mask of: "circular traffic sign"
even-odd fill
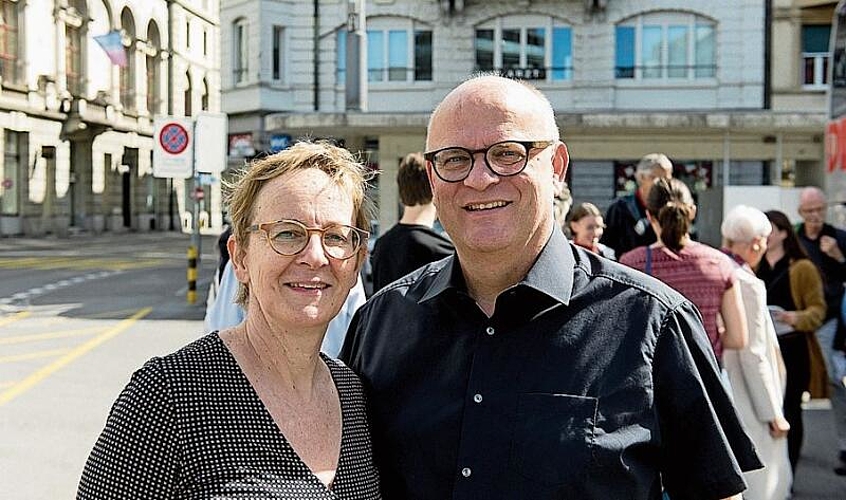
[[[164,125],[160,131],[159,140],[160,144],[165,152],[176,155],[182,153],[187,147],[189,143],[189,138],[187,130],[178,123],[172,122]]]

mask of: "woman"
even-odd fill
[[[790,427],[783,413],[785,371],[775,332],[766,303],[766,288],[763,282],[754,275],[752,269],[758,266],[767,249],[767,238],[773,229],[763,211],[741,204],[730,211],[722,223],[723,251],[737,263],[736,273],[746,315],[749,338],[747,347],[739,350],[726,349],[723,354],[723,363],[728,375],[736,407],[749,436],[755,444],[765,468],[743,474],[749,488],[742,494],[746,500],[783,500],[789,497],[792,477],[785,438]]]
[[[318,353],[327,327],[342,306],[366,256],[367,222],[364,169],[348,151],[323,143],[299,143],[284,151],[256,162],[232,185],[228,200],[234,232],[227,245],[241,287],[237,299],[247,312],[242,324],[210,334],[168,356],[153,359],[136,373],[115,404],[83,472],[77,498],[182,498],[379,499],[378,475],[373,463],[362,387],[356,376],[340,362]]]
[[[794,473],[799,459],[803,440],[802,395],[810,386],[812,370],[810,352],[819,350],[814,331],[821,326],[826,314],[826,303],[824,298],[821,278],[814,264],[809,260],[786,215],[778,211],[769,211],[765,213],[774,228],[768,238],[766,254],[755,273],[765,283],[767,291],[767,303],[770,307],[778,334],[778,340],[786,368],[785,396],[783,405],[785,416],[790,426],[788,437],[788,450],[791,466]]]
[[[647,217],[658,237],[655,243],[647,247],[639,247],[623,255],[620,259],[622,263],[651,274],[675,289],[695,304],[702,314],[704,326],[718,360],[722,357],[723,348],[743,349],[748,338],[745,315],[736,281],[733,264],[729,258],[718,250],[692,240],[689,233],[696,209],[687,186],[677,179],[657,179],[650,190],[647,200]],[[718,328],[718,314],[721,318],[725,328]]]
[[[604,231],[605,225],[603,221],[603,215],[595,205],[586,202],[580,204],[573,209],[569,218],[568,223],[569,230],[571,234],[573,243],[600,255],[607,258],[614,259],[615,255],[612,249],[603,244],[599,243]]]

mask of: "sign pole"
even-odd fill
[[[201,259],[201,243],[199,218],[200,212],[200,197],[198,194],[201,188],[200,183],[200,178],[196,166],[196,154],[192,155],[193,191],[192,196],[193,202],[193,223],[191,243],[189,250],[189,267],[192,261],[190,255],[194,255],[193,263],[195,268],[193,271],[189,268],[188,296],[187,299],[189,304],[196,304],[196,279],[197,273],[196,269]],[[196,142],[192,141],[192,148]],[[190,279],[192,275],[194,279]]]

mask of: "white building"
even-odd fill
[[[202,109],[219,110],[218,3],[210,0],[0,0],[0,149],[0,235],[65,233],[69,230],[111,231],[179,228],[184,213],[190,213],[190,184],[151,177],[153,118],[159,115],[192,116]],[[94,37],[118,30],[128,59],[125,67],[114,65]],[[210,224],[220,200],[207,195],[203,209],[204,221]]]
[[[351,149],[364,151],[383,174],[377,198],[382,228],[395,223],[399,212],[394,178],[399,159],[410,151],[423,150],[428,113],[453,86],[477,71],[498,71],[528,79],[549,97],[572,158],[569,180],[576,202],[589,200],[605,207],[616,195],[633,188],[632,164],[645,153],[662,150],[676,162],[676,174],[698,191],[725,184],[724,171],[732,184],[780,184],[783,178],[800,183],[822,182],[825,82],[814,80],[815,53],[800,52],[803,24],[824,24],[835,3],[806,0],[626,0],[368,0],[366,4],[368,93],[366,112],[345,109],[347,0],[284,1],[226,0],[221,1],[221,54],[223,110],[230,114],[230,155],[233,166],[257,151],[276,149],[302,136],[338,138]],[[807,56],[811,58],[811,83],[807,83]]]

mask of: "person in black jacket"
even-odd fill
[[[436,209],[432,202],[432,193],[426,171],[425,161],[420,153],[410,153],[401,161],[397,177],[400,199],[403,206],[403,215],[399,222],[376,241],[371,257],[373,284],[373,293],[420,267],[431,262],[439,260],[452,254],[454,249],[449,239],[432,228],[437,216]]]
[[[646,206],[645,201],[655,180],[659,178],[672,178],[673,167],[672,163],[666,155],[659,153],[646,154],[638,163],[635,172],[635,178],[638,186],[635,192],[629,195],[618,198],[608,208],[605,217],[606,228],[600,242],[613,249],[618,258],[633,248],[649,245],[656,241],[656,236],[646,217]]]

